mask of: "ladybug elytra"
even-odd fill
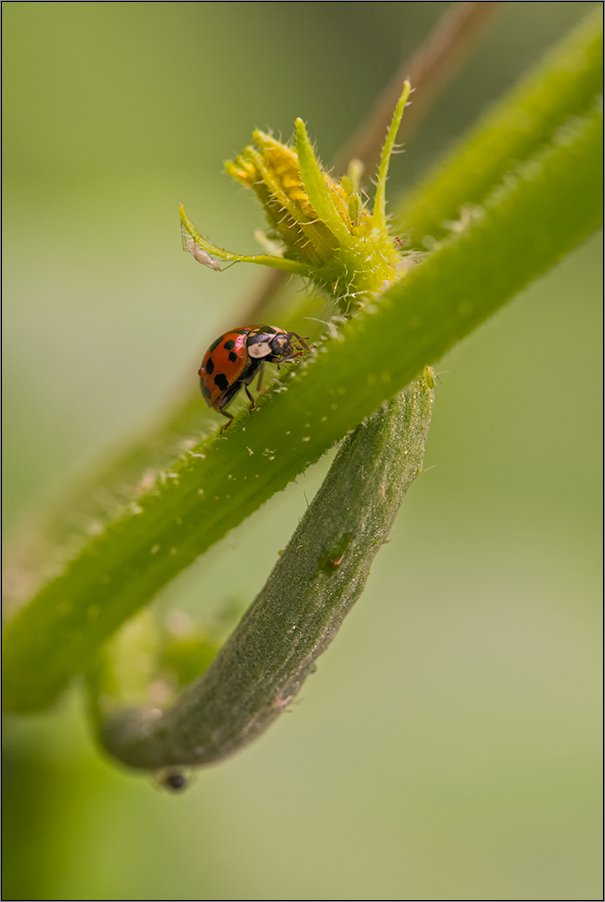
[[[229,422],[222,427],[221,432],[229,427],[235,417],[225,409],[243,386],[250,401],[250,413],[255,407],[255,402],[248,387],[258,373],[260,387],[263,366],[265,362],[278,364],[296,359],[303,353],[302,349],[309,349],[304,340],[296,333],[267,325],[253,325],[228,331],[215,340],[206,351],[199,373],[202,394],[209,406],[227,418]],[[293,337],[302,347],[292,343]]]

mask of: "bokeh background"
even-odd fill
[[[237,757],[199,774],[186,794],[172,797],[103,758],[91,743],[79,694],[73,690],[46,716],[8,719],[5,728],[5,899],[600,899],[599,679],[600,520],[600,238],[596,235],[439,363],[440,381],[423,473],[406,499],[389,544],[380,553],[364,596],[290,711],[261,740]],[[167,3],[4,3],[4,349],[5,531],[8,539],[38,506],[145,425],[195,367],[205,347],[230,321],[259,273],[240,265],[219,276],[182,253],[176,205],[182,201],[197,226],[219,244],[250,253],[263,216],[242,190],[222,174],[222,161],[241,149],[255,126],[290,136],[295,116],[303,117],[327,162],[370,107],[377,92],[448,7],[448,3]],[[478,45],[393,168],[389,197],[396,198],[502,92],[594,5],[580,2],[503,3]],[[171,600],[204,610],[212,603],[252,601],[326,469],[322,461],[200,561],[169,590]]]

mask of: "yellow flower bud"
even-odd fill
[[[400,253],[388,230],[385,212],[385,188],[388,165],[398,127],[410,89],[406,81],[383,149],[373,210],[368,210],[358,189],[362,165],[357,161],[352,161],[349,174],[340,181],[334,180],[317,161],[302,119],[295,123],[296,142],[292,147],[261,131],[254,131],[252,141],[235,160],[225,163],[226,171],[242,184],[254,191],[263,207],[268,221],[270,239],[280,238],[282,256],[271,255],[244,257],[217,248],[199,235],[182,211],[181,217],[185,231],[201,250],[220,259],[260,263],[304,275],[339,304],[342,312],[363,303],[400,274]]]

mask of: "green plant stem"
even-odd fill
[[[439,357],[598,226],[601,220],[602,113],[594,106],[582,116],[573,115],[545,140],[537,117],[534,121],[538,152],[509,172],[474,215],[403,279],[344,326],[338,340],[328,342],[314,360],[299,368],[281,385],[261,400],[256,416],[241,418],[224,436],[194,446],[154,486],[96,536],[10,622],[5,632],[4,677],[5,705],[14,710],[31,710],[49,705],[73,674],[83,671],[96,648],[177,573],[251,513],[427,365]],[[553,91],[558,83],[558,69],[553,70]],[[551,76],[547,68],[542,72],[546,84]]]
[[[421,469],[424,446],[430,420],[433,378],[429,369],[355,430],[344,442],[324,482],[270,576],[268,582],[204,675],[190,686],[173,706],[164,712],[156,706],[127,706],[132,699],[131,679],[126,679],[126,699],[117,699],[114,693],[98,725],[103,746],[128,766],[155,770],[165,766],[206,764],[233,754],[254,739],[284,711],[336,634],[344,618],[363,591],[373,559],[387,538],[403,497]],[[98,682],[92,682],[95,707],[99,710]],[[130,673],[131,655],[127,645],[125,670]]]
[[[462,205],[480,204],[498,181],[521,161],[536,153],[541,145],[549,142],[554,131],[571,116],[583,115],[593,106],[595,97],[602,93],[603,34],[601,7],[589,14],[566,40],[549,53],[503,100],[495,104],[443,161],[439,164],[402,199],[397,216],[397,228],[405,232],[415,245],[422,245],[424,235],[441,238],[449,232],[449,221],[458,219]]]

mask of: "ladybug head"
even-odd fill
[[[285,358],[290,358],[295,356],[296,352],[291,343],[291,340],[293,333],[278,333],[270,342],[272,356],[282,360]]]
[[[288,356],[293,350],[290,343],[288,334],[284,332],[278,331],[272,327],[265,327],[251,332],[247,341],[247,348],[248,354],[251,358],[259,360],[267,360],[273,363],[273,358],[278,359],[283,359]]]
[[[293,337],[299,340],[303,346],[307,347],[305,343],[296,333],[283,331],[274,327],[265,327],[251,333],[247,342],[247,350],[250,357],[254,359],[263,359],[269,362],[277,362],[295,359],[301,352],[300,348],[293,346],[291,341]]]

